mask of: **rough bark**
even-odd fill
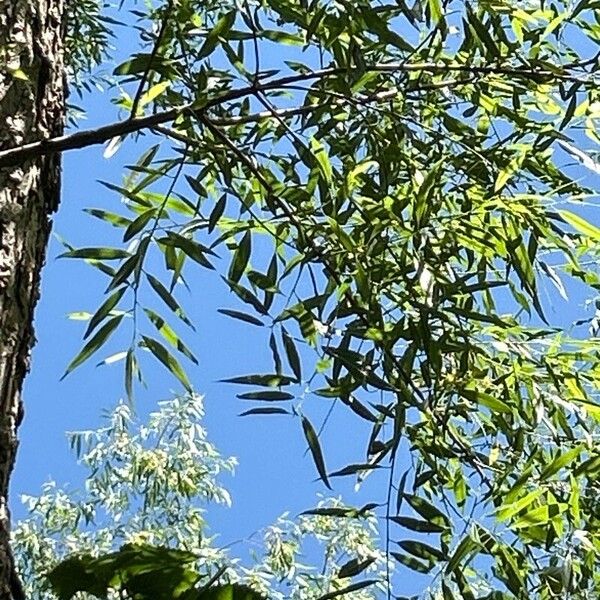
[[[34,340],[33,325],[33,311],[39,295],[39,280],[50,229],[50,215],[57,207],[60,190],[60,156],[34,158],[14,167],[0,170],[0,600],[16,600],[24,597],[14,569],[9,543],[10,531],[10,514],[7,503],[9,483],[18,444],[17,431],[23,412],[21,393],[23,381],[29,367],[30,350]],[[63,0],[0,0],[0,148],[4,149],[62,134],[64,120],[63,13]]]

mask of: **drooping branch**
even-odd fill
[[[173,121],[183,114],[191,112],[205,116],[209,110],[232,101],[275,89],[281,89],[296,83],[318,79],[323,79],[347,74],[347,69],[332,67],[258,83],[229,91],[207,101],[190,103],[146,116],[137,117],[115,122],[99,127],[30,143],[0,151],[0,168],[13,167],[33,158],[104,143],[111,139],[133,133],[155,128]],[[385,73],[405,73],[423,71],[434,73],[464,73],[473,76],[496,75],[505,75],[536,82],[563,81],[586,83],[594,82],[583,74],[577,74],[556,66],[556,71],[487,65],[479,66],[456,64],[426,63],[384,63],[367,67],[367,71]],[[271,114],[260,113],[246,117],[233,117],[231,124],[256,121],[273,115]],[[310,110],[303,107],[299,109],[289,109],[281,112],[283,117],[301,113]],[[225,120],[219,124],[228,125]]]

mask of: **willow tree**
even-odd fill
[[[599,2],[590,0],[543,2],[430,0],[413,3],[330,0],[253,0],[227,1],[172,0],[121,9],[127,34],[139,33],[140,50],[115,68],[113,90],[123,118],[96,129],[60,135],[57,129],[32,129],[20,138],[14,136],[0,153],[5,197],[13,198],[17,170],[28,164],[39,181],[40,165],[55,165],[59,152],[107,142],[107,157],[135,133],[141,156],[119,183],[108,183],[124,200],[127,214],[92,207],[90,214],[122,230],[122,245],[68,249],[66,256],[86,260],[109,278],[108,296],[89,320],[84,348],[67,368],[68,373],[105,345],[118,327],[134,327],[131,346],[116,349],[111,361],[123,360],[126,389],[131,396],[149,353],[190,388],[182,360],[196,360],[178,332],[191,324],[182,307],[179,290],[191,275],[190,263],[218,271],[241,305],[223,311],[244,326],[265,326],[275,365],[259,374],[235,374],[230,382],[256,386],[239,397],[260,403],[246,413],[283,414],[298,420],[324,485],[333,481],[310,411],[314,403],[342,404],[355,415],[357,436],[365,432],[366,454],[335,474],[361,477],[384,467],[388,478],[378,502],[387,531],[387,550],[400,564],[423,574],[423,595],[448,598],[592,597],[599,591],[596,477],[600,464],[596,443],[600,407],[597,403],[599,365],[593,300],[600,283],[596,267],[600,230],[571,206],[589,204],[600,165],[585,147],[597,143]],[[30,103],[4,104],[20,124],[52,104],[35,100],[40,87],[13,68],[11,89],[21,89]],[[48,202],[28,192],[36,217],[24,220],[6,210],[3,228],[30,238],[46,218]],[[19,285],[34,291],[42,253],[37,252],[25,279],[13,268],[2,293],[20,298]],[[22,364],[29,341],[28,319],[19,320],[19,342],[3,349],[4,365]],[[14,444],[15,415],[3,444],[10,465]],[[13,415],[18,400],[10,392],[3,414]],[[36,45],[24,45],[23,55],[34,64]],[[15,301],[2,314],[3,323],[20,307]],[[567,313],[560,297],[577,299]],[[221,269],[224,253],[232,259]],[[9,376],[13,388],[21,378]]]

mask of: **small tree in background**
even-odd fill
[[[251,542],[252,562],[247,565],[217,545],[216,537],[209,534],[205,518],[207,507],[212,504],[231,505],[230,495],[219,481],[219,474],[233,472],[236,459],[223,457],[209,440],[201,421],[204,413],[202,396],[190,395],[161,403],[146,423],[140,423],[127,404],[120,403],[108,418],[107,426],[96,430],[69,433],[70,442],[87,472],[84,489],[70,489],[52,481],[44,485],[40,495],[22,497],[30,516],[16,524],[13,533],[15,556],[28,598],[47,600],[55,598],[49,587],[46,575],[54,566],[71,554],[88,552],[96,556],[112,552],[126,544],[149,544],[189,551],[197,556],[196,569],[210,578],[225,566],[224,580],[243,582],[277,600],[287,598],[307,600],[348,587],[353,574],[368,572],[371,579],[383,579],[385,555],[377,546],[377,520],[370,513],[352,519],[335,516],[336,510],[341,514],[344,508],[340,500],[323,499],[315,513],[294,519],[283,517],[265,531],[260,542]],[[376,597],[377,586],[370,586],[344,595],[353,600],[369,600]],[[316,541],[322,554],[313,557]],[[304,554],[309,545],[310,557]]]

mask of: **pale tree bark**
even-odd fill
[[[10,528],[10,514],[7,503],[9,483],[18,444],[17,431],[23,412],[21,393],[23,381],[29,367],[30,350],[34,340],[33,327],[33,311],[39,295],[39,280],[50,229],[50,216],[57,206],[60,192],[60,154],[49,157],[34,158],[13,167],[0,170],[0,600],[15,600],[24,597],[14,570],[9,544]],[[4,149],[62,134],[64,119],[63,0],[0,0],[0,148]]]

